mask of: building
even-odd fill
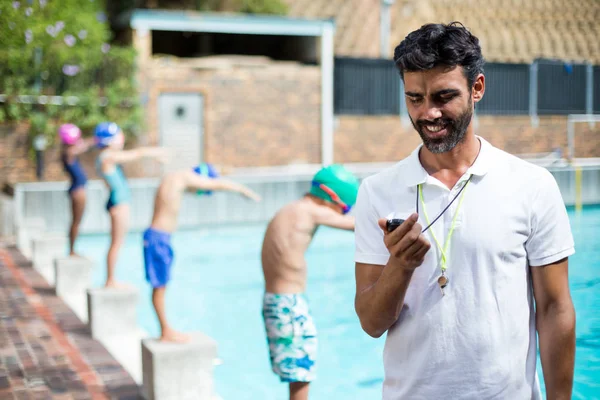
[[[539,156],[557,151],[575,157],[600,157],[600,124],[576,123],[569,127],[568,114],[600,114],[600,2],[592,0],[567,3],[554,0],[489,0],[483,8],[477,0],[286,0],[290,11],[286,17],[199,13],[192,11],[147,9],[130,11],[119,16],[120,38],[130,42],[138,51],[138,81],[145,112],[145,133],[138,140],[141,145],[165,145],[175,149],[177,156],[174,168],[205,160],[227,168],[240,170],[264,167],[315,166],[332,162],[353,163],[392,162],[403,158],[420,142],[406,115],[401,82],[390,58],[394,48],[407,33],[428,22],[461,21],[479,37],[488,63],[485,68],[487,88],[485,97],[476,110],[477,132],[499,147],[516,154]],[[24,145],[19,135],[0,136],[2,168],[11,181],[35,180],[35,165],[14,150]],[[56,152],[49,151],[46,180],[64,179]],[[157,175],[157,169],[144,164],[129,168],[131,176]],[[574,132],[571,147],[566,134],[569,128]],[[91,156],[86,161],[92,176]]]

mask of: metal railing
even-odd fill
[[[261,204],[252,202],[230,193],[216,193],[212,196],[186,195],[182,203],[179,220],[179,227],[184,229],[212,225],[265,223],[284,205],[302,196],[309,190],[311,180],[319,165],[307,165],[299,168],[256,168],[239,171],[230,178],[248,185],[263,197]],[[70,206],[67,192],[68,182],[38,182],[15,184],[13,197],[9,198],[5,195],[0,203],[2,207],[2,235],[14,234],[16,228],[28,218],[42,218],[49,232],[67,232],[70,221]],[[600,159],[575,159],[571,165],[566,160],[553,158],[549,164],[543,159],[530,158],[530,161],[546,167],[556,177],[566,205],[574,205],[578,199],[584,204],[600,204]],[[130,230],[141,231],[150,225],[158,179],[131,179],[129,183],[132,192]],[[108,194],[103,181],[90,181],[87,188],[88,201],[81,227],[81,233],[109,233],[110,223],[105,205]],[[350,164],[346,166],[361,179],[394,164],[392,163],[376,164]]]
[[[532,126],[538,126],[538,115],[590,114],[600,111],[600,67],[589,64],[572,64],[560,61],[548,60],[538,60],[530,64],[489,63],[483,67],[486,78],[486,94],[477,107],[477,114],[482,115],[530,115]],[[404,112],[402,82],[394,64],[390,60],[358,58],[338,57],[335,62],[334,112],[338,115],[395,115]]]
[[[269,220],[283,205],[300,197],[309,191],[312,177],[321,165],[307,165],[296,168],[254,168],[237,171],[235,176],[228,177],[245,184],[262,196],[263,200],[258,204],[231,193],[215,193],[211,196],[197,196],[193,194],[186,194],[182,202],[179,219],[179,227],[186,228],[212,224],[261,223]],[[11,206],[13,210],[12,221],[6,221],[7,226],[18,226],[24,221],[31,218],[43,218],[48,232],[66,232],[69,226],[71,215],[69,198],[67,194],[68,182],[32,182],[14,184],[14,194]],[[156,190],[159,183],[159,179],[130,179],[129,183],[132,195],[131,203],[130,230],[137,231],[147,228],[151,221]],[[86,210],[80,228],[81,233],[107,233],[110,228],[110,220],[105,208],[108,192],[104,182],[92,179],[88,182]],[[369,175],[384,167],[380,163],[370,166],[354,166],[353,170],[360,178]],[[12,231],[6,227],[6,232]]]

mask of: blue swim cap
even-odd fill
[[[96,125],[94,136],[98,147],[105,147],[109,145],[113,140],[117,134],[121,132],[120,127],[116,123],[112,122],[103,122]]]
[[[194,172],[202,176],[205,176],[209,178],[218,178],[219,176],[218,172],[216,170],[212,164],[208,163],[201,163],[193,169]],[[208,191],[198,190],[197,193],[199,195],[205,194],[207,195],[211,195],[213,191]]]

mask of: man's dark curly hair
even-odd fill
[[[446,66],[451,67],[462,66],[470,89],[472,87],[478,74],[483,72],[484,59],[480,47],[478,38],[473,35],[459,22],[454,22],[447,24],[427,24],[412,32],[395,48],[394,61],[403,80],[405,72],[413,72],[429,70],[438,66]]]

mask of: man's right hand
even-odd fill
[[[387,232],[386,219],[381,219],[377,221],[384,234],[384,243],[390,254],[390,262],[399,267],[408,270],[414,270],[422,264],[425,256],[431,246],[429,242],[422,233],[422,226],[417,222],[418,218],[418,214],[414,213],[405,221],[392,232]]]

